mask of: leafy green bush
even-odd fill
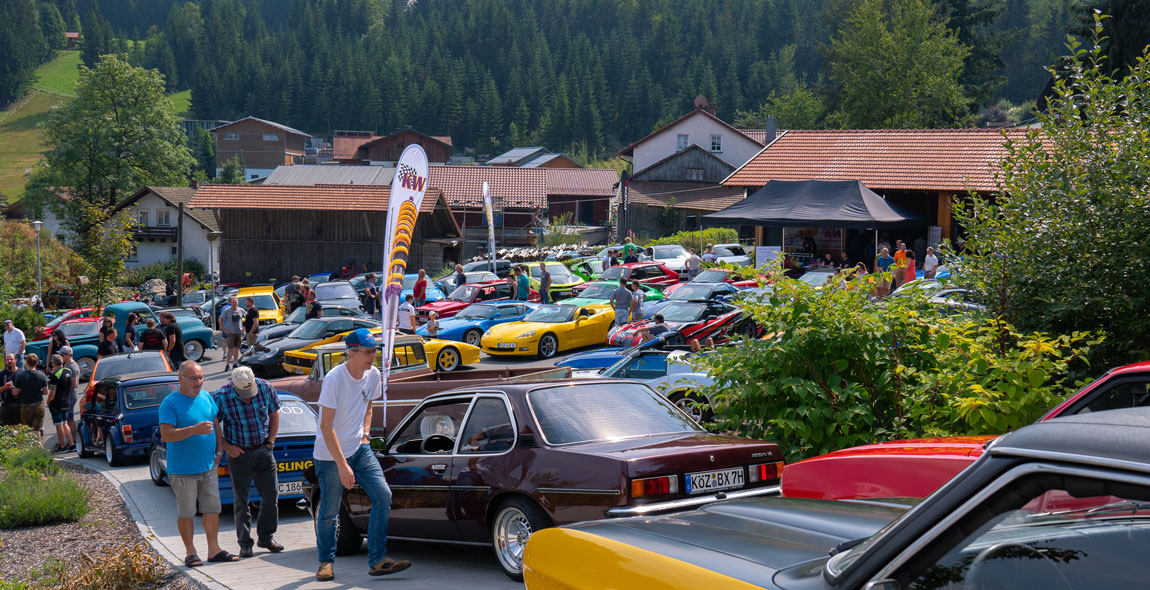
[[[792,460],[877,441],[929,435],[995,434],[1030,423],[1074,389],[1069,377],[1072,363],[1079,362],[1097,341],[1084,334],[1057,337],[1019,332],[1004,322],[984,317],[947,316],[921,299],[896,297],[877,304],[869,301],[866,278],[852,278],[845,287],[832,283],[821,289],[779,276],[769,301],[747,301],[744,306],[771,337],[721,349],[696,361],[716,382],[702,391],[712,402],[720,419],[719,428],[778,442]]]
[[[702,230],[701,238],[699,231],[684,231],[643,244],[646,246],[677,244],[688,248],[694,248],[701,256],[700,243],[704,249],[707,244],[730,243],[738,242],[738,232],[730,228],[707,228]]]
[[[121,284],[132,287],[136,287],[151,279],[156,278],[175,284],[179,276],[177,262],[169,261],[125,270],[121,279]],[[198,281],[203,281],[207,278],[207,270],[202,262],[192,258],[184,258],[184,272],[194,274]]]
[[[52,476],[45,476],[26,469],[8,472],[0,481],[0,529],[45,525],[66,522],[75,522],[87,514],[89,508],[87,491],[70,474],[62,473]]]
[[[0,465],[5,471],[12,472],[26,471],[30,473],[45,476],[51,476],[58,473],[59,469],[49,452],[38,446],[31,446],[26,448],[7,451],[3,454]]]
[[[43,315],[34,311],[31,306],[15,307],[4,303],[0,303],[0,316],[4,319],[11,319],[15,327],[23,331],[27,338],[31,339],[36,326],[44,326],[46,322]]]
[[[0,461],[4,461],[10,454],[21,452],[26,449],[35,446],[39,441],[39,436],[27,426],[21,425],[15,426],[6,426],[0,427]]]

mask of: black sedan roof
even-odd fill
[[[1040,457],[1087,464],[1113,464],[1119,461],[1123,462],[1123,467],[1150,472],[1150,445],[1145,444],[1150,438],[1150,407],[1086,413],[1039,422],[1001,437],[990,450],[992,455],[1001,456]]]

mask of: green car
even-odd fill
[[[615,289],[619,286],[617,282],[611,281],[599,281],[590,283],[574,298],[563,301],[565,305],[585,306],[590,305],[600,305],[608,303]],[[644,303],[662,301],[665,297],[660,290],[652,286],[640,284],[645,293]]]
[[[605,260],[593,257],[577,261],[568,265],[571,271],[585,281],[595,281],[605,269]]]

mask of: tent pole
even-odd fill
[[[872,261],[872,273],[878,268],[874,266],[876,263],[877,259],[880,255],[880,252],[878,250],[878,230],[876,227],[875,232],[874,242],[875,246],[874,250],[875,254],[875,261]]]

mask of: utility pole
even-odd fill
[[[177,233],[177,295],[176,306],[182,305],[184,290],[183,282],[184,272],[184,236],[183,232],[184,220],[184,212],[185,204],[181,202],[178,208]]]

